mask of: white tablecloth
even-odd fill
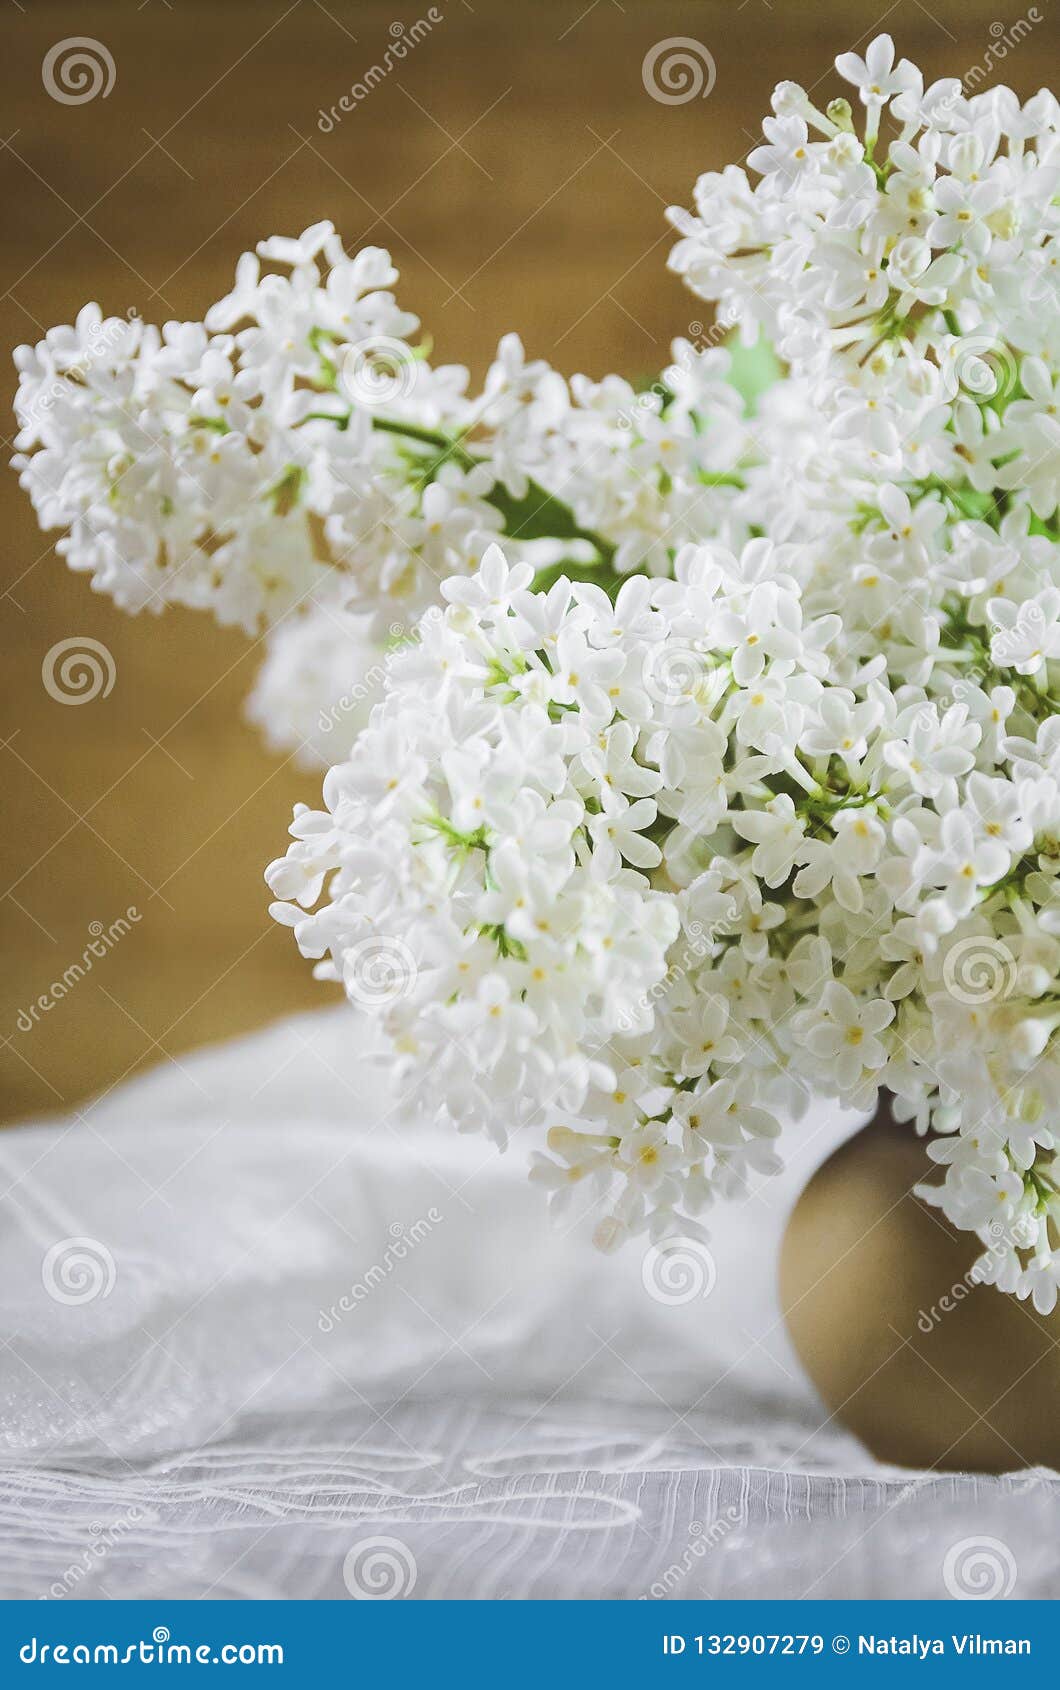
[[[986,1584],[1013,1596],[1060,1595],[1054,1518],[1060,1483],[1050,1474],[944,1478],[882,1468],[827,1417],[800,1373],[780,1321],[774,1286],[776,1255],[788,1208],[810,1172],[855,1123],[824,1116],[795,1133],[788,1172],[746,1204],[718,1212],[710,1244],[718,1275],[708,1295],[662,1303],[644,1287],[642,1248],[601,1258],[578,1225],[556,1232],[516,1150],[502,1159],[486,1142],[409,1125],[380,1071],[364,1062],[359,1020],[345,1008],[304,1017],[160,1068],[67,1118],[0,1134],[0,1309],[6,1341],[0,1357],[0,1595],[39,1597],[333,1597],[370,1591],[428,1598],[952,1595],[953,1563],[988,1538]]]

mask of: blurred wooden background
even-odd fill
[[[442,19],[393,73],[327,135],[316,121],[383,53],[398,22],[409,28],[429,10],[422,1],[347,4],[342,0],[160,0],[92,6],[10,3],[5,14],[2,304],[6,345],[34,339],[92,298],[113,314],[134,306],[145,318],[197,317],[226,286],[238,254],[268,232],[294,233],[324,215],[338,223],[348,245],[388,244],[403,272],[402,300],[422,316],[442,360],[467,362],[478,376],[507,328],[566,370],[649,372],[701,311],[665,271],[667,203],[687,203],[696,173],[747,153],[776,80],[826,81],[833,56],[886,28],[930,76],[966,73],[1021,16],[1035,25],[999,73],[1025,94],[1054,79],[1058,39],[1048,0],[1010,15],[980,0],[906,0],[866,7],[837,0],[664,4],[646,0],[438,0]],[[268,922],[261,866],[282,849],[292,801],[315,798],[315,782],[266,754],[239,716],[259,655],[250,642],[185,612],[130,621],[59,564],[11,473],[3,478],[3,675],[0,1022],[3,1118],[61,1109],[144,1065],[325,1000],[285,932]],[[668,108],[645,94],[640,67],[653,43],[684,34],[709,47],[718,71],[710,97]],[[41,659],[57,641],[79,635],[102,641],[115,658],[113,691],[76,709],[54,701],[41,686]],[[61,39],[88,34],[105,45],[117,69],[111,94],[78,106],[56,102],[41,83],[44,54]],[[142,918],[40,1022],[23,1031],[27,1007],[131,905]]]

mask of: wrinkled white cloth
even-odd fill
[[[998,1591],[1019,1596],[1057,1593],[1057,1554],[1045,1521],[1060,1492],[1053,1476],[941,1477],[883,1469],[827,1417],[799,1370],[781,1322],[773,1277],[789,1206],[811,1172],[858,1122],[823,1113],[791,1136],[788,1171],[747,1203],[717,1210],[708,1254],[698,1246],[662,1264],[640,1245],[606,1258],[589,1247],[584,1224],[553,1228],[517,1145],[503,1158],[485,1141],[409,1124],[381,1069],[365,1061],[363,1024],[342,1006],[162,1066],[68,1117],[0,1134],[0,1312],[0,1594],[9,1597],[337,1597],[374,1580],[415,1597],[946,1595],[945,1553],[986,1536],[1003,1542]],[[999,1553],[987,1550],[988,1585]]]

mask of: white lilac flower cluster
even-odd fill
[[[382,694],[387,657],[373,628],[373,617],[322,600],[299,608],[280,621],[270,633],[265,656],[245,703],[245,717],[259,729],[267,746],[276,753],[288,753],[298,767],[319,770],[346,759]],[[396,640],[406,635],[403,623],[393,623],[390,633]]]
[[[344,260],[329,228],[261,249],[292,269],[280,280],[243,259],[235,292],[203,330],[166,330],[100,374],[86,357],[63,430],[23,439],[23,470],[45,521],[73,523],[69,555],[113,590],[142,568],[219,577],[218,598],[252,623],[266,611],[247,579],[262,563],[243,518],[222,502],[182,549],[159,544],[157,488],[187,451],[182,437],[221,412],[200,374],[166,375],[166,348],[193,342],[224,358],[232,394],[207,444],[270,474],[257,498],[272,560],[293,517],[309,564],[283,596],[323,614],[421,619],[382,665],[382,701],[325,782],[323,811],[297,810],[292,845],[267,876],[302,951],[374,1019],[403,1086],[463,1129],[532,1136],[536,1177],[560,1207],[578,1190],[599,1201],[598,1243],[610,1249],[632,1234],[702,1238],[709,1205],[775,1168],[779,1125],[820,1093],[867,1112],[885,1087],[942,1175],[930,1198],[984,1246],[977,1274],[1050,1310],[1060,1281],[1060,424],[1057,413],[1060,157],[1056,100],[924,80],[884,36],[836,65],[856,93],[819,109],[799,86],[782,83],[749,166],[700,179],[694,216],[677,210],[673,267],[745,341],[772,341],[786,372],[753,406],[738,397],[725,354],[675,345],[673,368],[645,394],[616,377],[568,383],[506,339],[478,399],[466,400],[464,375],[412,358],[408,390],[378,406],[341,373],[376,330],[409,344],[384,255]],[[76,350],[65,331],[25,358],[25,405]],[[144,441],[101,438],[100,416],[142,398]],[[182,443],[155,456],[158,389]],[[294,643],[274,693],[333,660],[300,662]]]
[[[18,347],[17,465],[43,528],[67,530],[57,549],[124,609],[159,611],[170,602],[212,611],[220,622],[266,635],[269,660],[250,709],[271,742],[312,761],[320,735],[303,729],[359,684],[356,645],[342,674],[326,668],[311,702],[303,684],[288,704],[274,674],[314,674],[316,655],[345,613],[369,619],[369,634],[385,640],[396,618],[406,628],[437,599],[443,579],[473,571],[491,538],[605,566],[668,573],[674,540],[717,534],[735,464],[747,451],[743,401],[726,379],[728,355],[677,341],[669,384],[640,395],[620,378],[566,380],[542,361],[528,361],[516,335],[505,336],[479,395],[470,395],[465,368],[432,365],[414,336],[420,325],[390,292],[398,276],[386,252],[372,247],[347,258],[330,222],[293,239],[271,238],[239,260],[233,290],[197,323],[168,322],[162,329],[83,308],[75,325],[51,330],[36,347]]]

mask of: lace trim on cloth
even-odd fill
[[[67,1598],[339,1598],[349,1595],[349,1561],[378,1552],[416,1571],[412,1596],[438,1598],[947,1597],[956,1565],[986,1560],[993,1580],[1012,1581],[1005,1594],[1042,1598],[1056,1593],[1060,1554],[1052,1529],[1060,1484],[1053,1476],[1034,1472],[997,1479],[888,1473],[854,1475],[708,1463],[700,1446],[649,1422],[607,1437],[588,1429],[615,1413],[607,1403],[581,1405],[580,1412],[535,1413],[529,1437],[523,1408],[425,1402],[405,1405],[386,1417],[322,1416],[308,1426],[249,1425],[238,1442],[130,1463],[118,1457],[54,1467],[20,1466],[0,1470],[0,1572],[5,1596]]]

